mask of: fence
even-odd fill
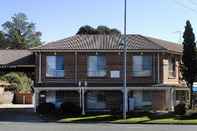
[[[14,104],[32,104],[32,94],[30,93],[15,93],[14,100]]]

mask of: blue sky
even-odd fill
[[[105,25],[110,27],[117,28],[122,31],[123,27],[123,0],[2,0],[0,3],[0,24],[2,24],[6,21],[10,19],[13,14],[20,12],[26,13],[30,21],[36,23],[36,29],[42,32],[42,40],[47,42],[56,40],[64,38],[75,34],[80,26],[85,25],[90,25],[95,27],[99,25]],[[179,40],[179,33],[175,33],[175,32],[184,30],[185,22],[186,20],[190,20],[195,32],[197,31],[197,2],[194,0],[134,0],[128,0],[127,33],[131,34],[133,33],[146,35],[164,39],[176,42]]]

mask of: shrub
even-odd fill
[[[180,104],[176,105],[174,109],[175,109],[175,112],[173,112],[177,115],[184,115],[186,112],[186,107],[185,103],[178,103]]]
[[[71,102],[65,102],[61,104],[60,108],[60,112],[63,113],[72,114],[76,113],[80,113],[81,111],[80,107],[77,105]]]
[[[42,103],[40,104],[39,104],[38,108],[38,112],[41,114],[50,114],[55,113],[55,105],[52,103]]]
[[[8,73],[2,76],[1,77],[0,79],[4,81],[6,81],[10,83],[12,87],[14,87],[15,88],[17,92],[31,92],[31,83],[32,83],[30,78],[28,78],[28,76],[26,74],[22,73],[10,72],[12,73]]]

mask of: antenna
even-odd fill
[[[178,44],[181,44],[182,42],[182,31],[179,30],[171,33],[176,34],[180,35],[179,36],[178,40]]]

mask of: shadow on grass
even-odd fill
[[[90,114],[82,115],[76,114],[58,115],[52,117],[54,121],[54,122],[67,123],[103,123],[126,124],[184,124],[184,119],[185,120],[187,121],[186,124],[192,123],[197,124],[197,120],[196,117],[194,118],[187,116],[175,116],[174,114],[170,113],[129,113],[126,120],[125,121],[122,117],[122,114]],[[47,118],[51,119],[50,117]],[[195,119],[194,120],[194,121],[191,120]]]

